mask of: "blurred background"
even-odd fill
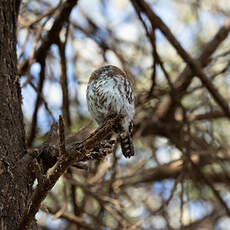
[[[104,64],[113,64],[124,70],[132,80],[135,86],[135,95],[136,113],[134,123],[134,134],[135,156],[130,159],[124,159],[118,145],[114,152],[100,161],[91,161],[84,163],[83,169],[71,167],[61,178],[49,194],[36,217],[41,229],[47,230],[56,229],[99,229],[107,230],[118,229],[203,229],[230,230],[230,195],[229,191],[230,181],[230,127],[229,118],[213,98],[213,93],[196,77],[165,36],[160,31],[157,24],[153,29],[150,15],[140,6],[144,1],[151,11],[157,14],[171,31],[177,40],[193,58],[197,60],[211,83],[222,96],[224,101],[229,105],[230,91],[230,42],[228,34],[230,30],[230,0],[141,0],[137,1],[119,0],[24,0],[21,9],[19,19],[17,52],[18,56],[18,69],[22,88],[24,121],[26,129],[28,147],[32,148],[44,144],[46,134],[62,113],[65,123],[66,135],[74,135],[76,139],[81,139],[91,133],[96,127],[88,113],[86,101],[86,87],[91,72]]]

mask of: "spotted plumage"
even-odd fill
[[[89,111],[93,119],[100,125],[111,115],[122,114],[124,117],[122,121],[122,125],[123,131],[120,133],[119,138],[121,145],[122,152],[125,157],[130,157],[134,155],[134,151],[132,142],[131,138],[132,130],[132,124],[135,111],[134,106],[134,97],[132,85],[124,72],[119,69],[119,68],[112,65],[108,65],[100,68],[94,71],[91,75],[88,83],[87,92],[87,102]]]

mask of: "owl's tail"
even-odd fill
[[[134,149],[133,145],[132,140],[129,133],[125,132],[120,134],[119,139],[120,142],[123,155],[127,158],[129,158],[134,155]]]

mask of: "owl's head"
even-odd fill
[[[101,78],[104,78],[116,76],[118,75],[123,77],[126,78],[127,78],[126,74],[122,70],[115,66],[111,65],[105,65],[107,66],[103,66],[93,72],[90,77],[89,81],[90,83],[93,79],[94,80]]]

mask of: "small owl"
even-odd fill
[[[87,90],[87,102],[89,111],[92,117],[97,123],[100,127],[108,116],[122,114],[124,117],[122,121],[122,125],[123,131],[119,134],[119,138],[123,155],[127,158],[134,155],[134,150],[132,140],[131,141],[132,131],[133,119],[135,111],[134,104],[134,98],[133,89],[131,83],[124,72],[117,67],[112,65],[108,65],[100,68],[94,71],[91,75],[88,83]]]

